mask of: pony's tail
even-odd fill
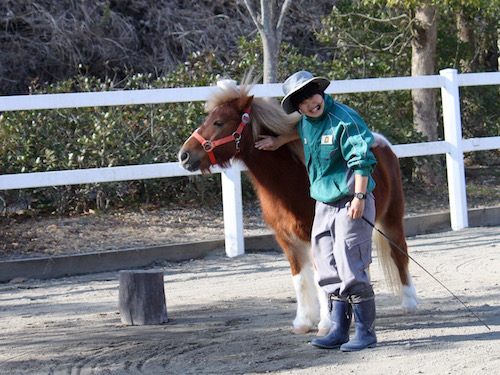
[[[391,249],[389,241],[382,235],[378,231],[374,231],[374,235],[378,259],[379,257],[379,265],[382,269],[387,285],[393,294],[397,295],[401,295],[401,285],[399,273],[395,263],[391,256]],[[385,232],[383,225],[377,222],[377,226],[384,232]]]

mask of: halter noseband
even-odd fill
[[[199,141],[202,147],[207,153],[213,166],[217,164],[217,162],[213,150],[217,147],[224,144],[234,141],[236,149],[235,154],[236,155],[240,152],[239,144],[241,140],[241,135],[245,127],[250,120],[250,116],[251,104],[242,115],[240,123],[236,131],[229,136],[220,139],[214,140],[207,140],[202,137],[198,132],[199,128],[194,131],[192,135],[195,139]]]

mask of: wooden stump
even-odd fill
[[[122,323],[129,325],[156,325],[168,322],[164,289],[164,275],[163,271],[153,270],[125,270],[119,272],[119,309]]]

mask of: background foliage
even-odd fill
[[[204,118],[203,102],[170,104],[11,112],[0,114],[0,174],[102,167],[175,161],[177,152],[183,142]],[[293,38],[288,34],[280,55],[279,80],[283,81],[294,71],[305,69],[334,80],[410,75],[409,17],[396,9],[390,9],[376,2],[339,1],[332,11],[325,12],[314,29],[299,35],[302,41],[308,39],[310,43],[302,46],[291,42]],[[144,89],[151,88],[203,86],[213,85],[219,77],[229,77],[238,80],[251,68],[256,76],[262,75],[261,44],[259,35],[237,38],[235,47],[222,53],[213,46],[190,53],[184,62],[161,74],[145,68],[145,73],[112,66],[96,75],[95,66],[77,64],[75,74],[66,79],[43,82],[39,79],[32,80],[27,89],[30,94]],[[201,199],[204,203],[215,204],[220,201],[220,177],[211,175],[126,182],[82,185],[0,192],[0,208],[6,213],[9,206],[20,207],[32,213],[77,213],[89,210],[145,204],[163,205]],[[355,108],[373,129],[384,134],[395,144],[422,141],[422,136],[413,130],[410,91],[395,91],[342,95],[334,98]],[[498,87],[470,88],[461,90],[464,137],[500,136],[499,101]],[[455,21],[452,13],[444,13],[439,24],[438,68],[461,68],[464,58],[474,59],[474,47],[461,45],[453,36]],[[414,174],[415,159],[407,158],[401,160],[405,181],[419,183]],[[498,152],[476,154],[474,162],[493,163],[498,160]],[[491,46],[490,34],[478,30],[478,44]],[[476,71],[492,70],[491,60],[483,59]],[[484,27],[492,29],[493,20],[486,19]],[[117,12],[117,5],[110,2],[107,9]],[[252,199],[252,189],[244,188],[245,193]],[[375,19],[390,20],[382,23]]]

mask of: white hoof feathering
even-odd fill
[[[418,301],[413,283],[410,277],[409,280],[409,285],[402,285],[401,291],[402,303],[402,309],[405,314],[413,314],[417,311],[418,305]]]
[[[294,333],[301,334],[308,333],[319,320],[319,306],[313,274],[313,269],[311,264],[307,264],[302,267],[301,272],[293,277],[293,283],[295,288],[297,301],[297,311],[296,316],[293,322],[294,330],[293,328]]]

